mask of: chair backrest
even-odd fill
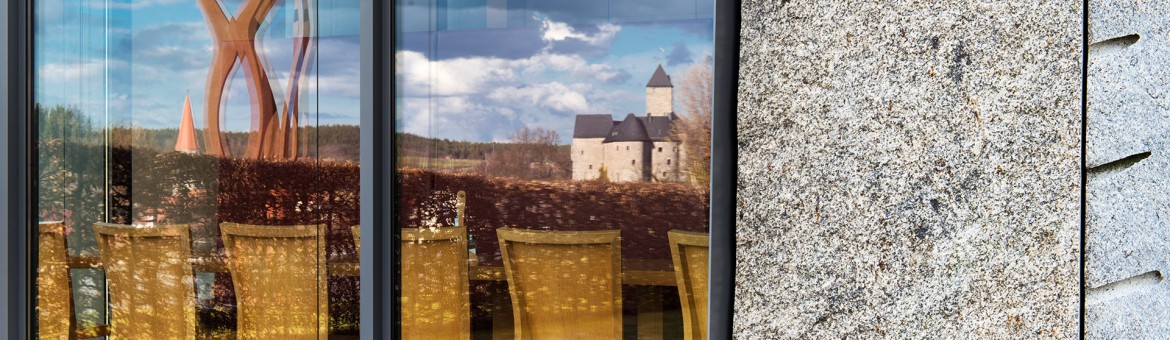
[[[71,294],[71,279],[67,261],[67,253],[65,227],[64,222],[40,222],[38,226],[38,258],[36,286],[36,315],[39,339],[74,339],[73,330],[74,318]]]
[[[465,219],[466,199],[466,193],[463,191],[458,191],[456,197],[456,205],[457,209],[455,222],[457,227],[466,227]],[[351,226],[351,233],[354,240],[355,250],[360,253],[360,225]]]
[[[668,232],[668,236],[683,312],[683,321],[685,339],[707,339],[708,289],[709,238],[708,234],[695,232],[673,230]]]
[[[621,253],[620,230],[598,231],[542,231],[502,228],[497,230],[513,307],[515,336],[519,339],[618,339],[622,337]]]
[[[356,226],[351,226],[351,232],[352,236],[355,246],[355,251],[357,251],[360,257],[360,225],[354,225]]]
[[[237,338],[242,339],[326,339],[328,335],[328,298],[325,225],[267,226],[222,223],[220,227],[237,301]]]
[[[196,319],[194,277],[190,261],[191,257],[189,229],[188,225],[172,225],[143,227],[98,223],[94,227],[106,277],[110,312],[110,335],[115,338],[195,339],[197,330]]]
[[[404,339],[470,339],[470,310],[468,272],[467,232],[465,227],[446,227],[442,228],[401,228],[402,332]]]

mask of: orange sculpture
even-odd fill
[[[196,153],[198,150],[198,142],[196,137],[189,94],[185,99],[178,136],[174,150],[176,151],[188,153]]]
[[[205,134],[206,151],[210,154],[222,157],[232,156],[220,130],[220,106],[228,78],[238,62],[244,72],[250,96],[254,129],[249,137],[245,157],[255,159],[295,159],[298,153],[297,142],[299,87],[302,75],[308,71],[312,38],[308,0],[295,0],[296,19],[293,42],[293,60],[282,110],[278,113],[267,71],[264,67],[262,50],[258,50],[255,45],[257,32],[277,0],[247,0],[238,16],[230,17],[221,10],[217,0],[197,0],[212,33],[215,51],[209,72],[205,104],[207,123]]]

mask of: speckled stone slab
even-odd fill
[[[1170,284],[1163,279],[1170,271],[1170,11],[1170,1],[1090,1],[1087,133],[1087,221],[1085,226],[1086,332],[1087,338],[1164,338],[1170,334]]]
[[[739,338],[1075,338],[1078,334],[1079,285],[1082,5],[1078,2],[872,1],[744,1],[743,5],[738,127],[739,162],[734,333]]]

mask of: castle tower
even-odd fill
[[[190,153],[194,153],[198,152],[198,142],[196,138],[191,106],[189,95],[187,95],[185,101],[178,136],[175,147],[175,151]]]
[[[646,111],[648,116],[669,116],[673,112],[673,86],[670,79],[670,76],[666,74],[660,63],[648,83],[646,89]]]

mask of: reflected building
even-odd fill
[[[619,121],[614,121],[609,114],[578,115],[575,122],[571,152],[573,180],[593,180],[602,179],[614,182],[682,181],[679,162],[685,152],[679,140],[670,134],[673,124],[678,118],[673,109],[673,87],[670,77],[659,64],[646,86],[646,115],[641,117],[631,113]]]

